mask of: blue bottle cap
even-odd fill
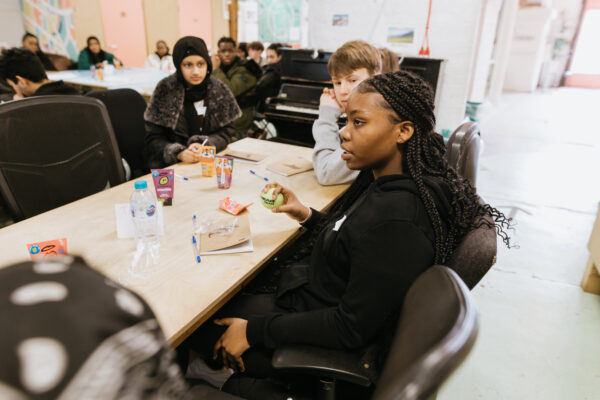
[[[135,188],[136,189],[146,189],[147,187],[147,182],[144,180],[138,180],[137,182],[136,180],[134,184]]]

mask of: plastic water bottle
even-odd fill
[[[158,212],[156,199],[154,195],[147,187],[147,181],[135,181],[135,189],[130,198],[130,206],[135,227],[136,251],[132,264],[132,273],[139,274],[148,275],[154,271],[154,267],[158,262],[160,244],[158,232]]]

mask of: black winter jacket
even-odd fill
[[[208,138],[207,145],[215,145],[217,151],[223,150],[231,140],[235,132],[232,122],[241,116],[241,112],[232,93],[227,86],[214,77],[210,76],[207,90],[207,108],[201,133],[190,132],[183,110],[184,106],[185,87],[178,81],[175,73],[159,81],[144,115],[146,123],[145,153],[150,169],[161,168],[178,162],[177,154],[184,150],[192,143],[201,143]]]

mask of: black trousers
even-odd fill
[[[216,361],[212,359],[214,345],[228,327],[216,325],[212,320],[220,318],[234,317],[246,319],[253,315],[260,315],[272,312],[285,312],[285,310],[278,308],[275,303],[276,298],[274,294],[247,294],[241,293],[235,297],[221,309],[208,321],[196,330],[184,343],[185,348],[193,350],[202,356],[209,365],[215,369],[223,367],[223,363],[219,356]],[[271,364],[272,350],[261,347],[252,347],[242,355],[246,371],[244,375],[254,378],[267,378],[273,375]]]
[[[312,377],[300,377],[278,374],[271,365],[273,350],[262,347],[251,347],[242,356],[246,372],[232,375],[221,390],[251,400],[281,399],[293,395],[297,398],[312,398]],[[240,293],[229,302],[208,321],[196,330],[180,347],[181,352],[187,352],[190,348],[201,355],[208,364],[214,369],[223,368],[223,363],[221,359],[213,360],[213,349],[216,342],[227,328],[214,324],[213,320],[219,318],[234,317],[246,319],[253,315],[259,315],[272,312],[289,312],[277,306],[275,294],[252,294]]]

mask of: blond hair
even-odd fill
[[[361,40],[353,40],[345,43],[331,55],[328,64],[328,71],[331,76],[342,76],[347,75],[358,69],[365,68],[371,76],[381,73],[382,64],[381,63],[381,56],[378,49],[366,42]]]
[[[386,48],[380,48],[379,50],[381,55],[382,63],[382,73],[395,72],[400,70],[399,59],[397,54]]]

